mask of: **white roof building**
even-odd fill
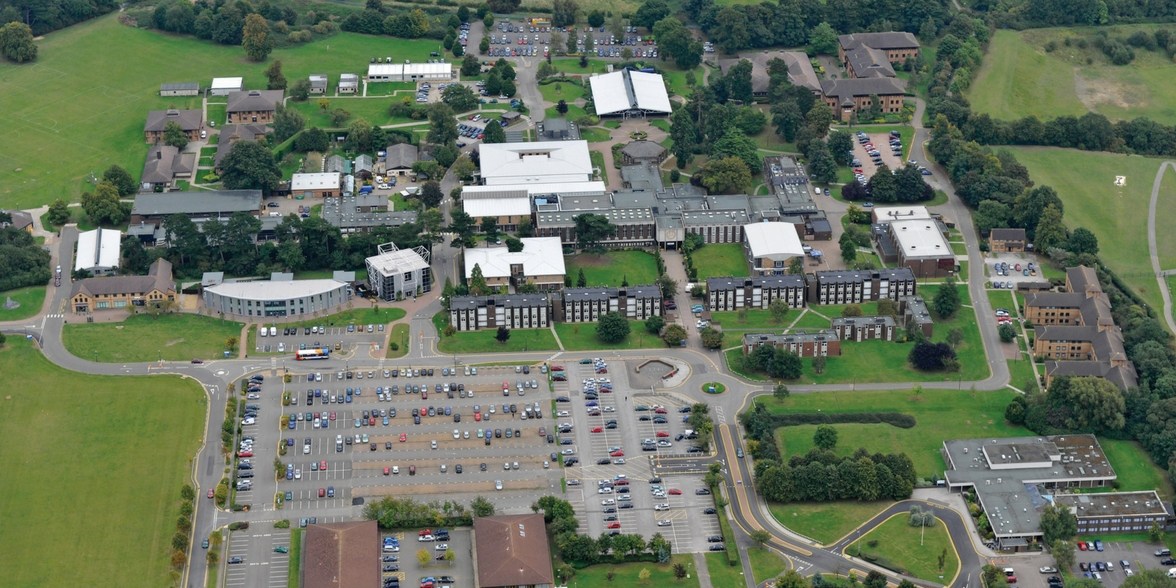
[[[518,143],[484,144],[480,146],[481,177],[486,186],[512,184],[540,184],[586,182],[592,179],[593,169],[586,140],[574,141],[557,141]]]
[[[223,297],[259,301],[280,301],[314,296],[346,287],[346,283],[331,279],[312,279],[308,280],[225,282],[205,289]]]
[[[330,172],[326,173],[297,173],[292,175],[291,182],[291,190],[295,192],[302,191],[333,190],[337,190],[340,188],[341,174],[337,172]]]
[[[479,197],[480,194],[495,193],[506,191],[525,191],[530,197],[548,195],[572,196],[591,195],[598,195],[606,192],[606,187],[603,181],[583,181],[581,182],[530,184],[504,184],[484,186],[475,185],[463,186],[462,193],[462,200]],[[487,146],[482,144],[483,149]]]
[[[795,226],[791,223],[777,222],[761,222],[744,225],[743,230],[750,254],[753,259],[765,258],[774,261],[786,261],[792,257],[804,255],[804,251]]]
[[[431,275],[429,271],[429,251],[422,246],[411,249],[400,249],[393,243],[385,243],[377,247],[378,255],[366,258],[369,285],[381,299],[388,301],[398,300],[431,290]]]
[[[566,272],[561,241],[559,237],[542,237],[538,238],[522,238],[524,246],[523,251],[511,253],[506,246],[465,249],[465,272],[467,280],[471,277],[474,266],[479,266],[483,275],[488,281],[493,279],[506,280],[512,278],[511,265],[521,265],[523,276],[527,277],[538,276],[563,276]]]
[[[627,70],[590,77],[590,83],[597,114],[603,116],[622,114],[638,111],[650,113],[669,114],[672,109],[662,76],[658,74]]]
[[[897,247],[905,259],[936,259],[955,256],[935,221],[928,219],[912,220],[890,221],[891,233],[894,237]]]
[[[216,284],[203,289],[202,297],[208,309],[234,315],[253,317],[272,317],[301,316],[329,310],[350,301],[352,294],[348,283],[332,279],[292,280],[291,274],[274,274],[270,281],[228,282]]]
[[[445,62],[441,63],[412,63],[396,64],[392,63],[370,64],[368,71],[368,80],[377,82],[386,81],[393,81],[438,80],[451,79],[453,74],[453,64]]]
[[[83,270],[98,274],[105,273],[115,269],[120,265],[121,232],[117,230],[107,229],[96,229],[80,233],[78,238],[74,269],[75,271]]]
[[[477,218],[485,217],[524,216],[529,216],[531,211],[530,198],[524,194],[513,197],[479,198],[470,198],[463,192],[462,205],[465,212],[472,217]]]
[[[898,206],[896,207],[875,207],[873,213],[877,222],[886,222],[896,220],[913,220],[928,219],[932,218],[930,213],[925,206]]]
[[[232,92],[243,91],[243,77],[232,77],[230,78],[213,78],[212,83],[209,89],[212,95],[227,95]]]

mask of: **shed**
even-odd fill
[[[243,78],[239,77],[231,78],[214,78],[208,92],[214,96],[228,96],[231,92],[243,91]]]
[[[183,83],[163,83],[160,87],[159,95],[164,97],[175,96],[195,96],[199,94],[200,88],[198,83],[194,82],[185,82]]]
[[[510,125],[520,120],[521,114],[516,111],[507,111],[502,113],[500,119]]]

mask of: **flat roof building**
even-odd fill
[[[337,172],[325,172],[321,173],[296,173],[292,175],[290,187],[292,195],[313,198],[335,197],[340,195],[342,176]]]
[[[425,247],[419,246],[410,250],[399,249],[393,242],[378,245],[378,255],[366,258],[369,287],[384,301],[394,301],[415,296],[419,293],[429,292],[431,288],[431,275],[429,265],[430,253]]]
[[[302,588],[370,588],[380,585],[380,537],[377,520],[313,524],[307,527],[303,541]]]
[[[1170,502],[1162,501],[1155,490],[1147,491],[1058,495],[1054,497],[1055,503],[1066,506],[1076,515],[1079,534],[1094,533],[1147,532],[1155,522],[1164,528],[1173,515]]]
[[[87,271],[95,275],[101,275],[109,273],[117,269],[120,264],[121,233],[117,230],[109,229],[97,229],[80,233],[78,237],[74,271]]]
[[[743,351],[745,356],[760,345],[768,345],[789,351],[801,357],[834,356],[840,356],[841,341],[836,332],[832,330],[822,330],[818,331],[793,333],[786,334],[752,333],[743,335]]]
[[[163,97],[178,96],[195,96],[199,94],[200,88],[199,84],[195,82],[184,82],[182,83],[162,83],[160,87],[159,95]]]
[[[591,76],[589,80],[596,111],[599,116],[643,116],[647,114],[670,114],[672,109],[662,76],[658,74],[625,69],[621,71]]]
[[[144,193],[137,196],[132,207],[131,218],[131,225],[147,223],[159,226],[163,219],[173,214],[183,214],[194,220],[205,218],[215,218],[226,219],[236,212],[247,212],[256,216],[260,216],[264,207],[261,190],[221,190],[219,191],[199,191],[185,192],[182,196],[159,193]]]
[[[875,207],[871,213],[873,223],[884,223],[899,220],[918,220],[931,219],[932,215],[925,206],[915,205],[909,206]]]
[[[430,80],[448,80],[453,78],[453,66],[449,63],[442,62],[438,63],[413,63],[395,64],[391,63],[377,64],[370,64],[367,76],[368,82],[412,82]]]
[[[896,246],[899,265],[911,269],[917,277],[932,278],[954,274],[957,263],[954,253],[934,220],[913,220],[891,221],[889,225],[889,233]]]
[[[789,261],[795,257],[803,257],[804,251],[795,226],[789,223],[762,222],[746,224],[743,228],[744,236],[745,254],[753,275],[779,275],[785,273]]]
[[[204,289],[202,296],[206,308],[229,315],[248,317],[273,317],[300,316],[329,311],[351,300],[352,291],[347,283],[331,279],[293,280],[291,274],[271,276],[270,281],[226,282]]]
[[[489,286],[506,288],[528,282],[535,284],[541,290],[557,290],[563,287],[566,272],[561,241],[557,238],[549,237],[522,238],[523,251],[511,252],[504,246],[471,248],[465,251],[465,276],[467,280],[471,278],[474,267],[478,265]]]
[[[210,95],[217,96],[227,96],[231,93],[243,90],[243,77],[231,77],[229,78],[213,78],[209,91]]]
[[[537,184],[587,182],[593,179],[593,169],[586,141],[552,141],[517,143],[485,144],[480,146],[480,167],[482,180],[485,185],[516,184]]]

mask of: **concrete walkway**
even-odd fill
[[[700,588],[712,588],[705,554],[700,552],[695,552],[693,555],[695,571],[698,578]]]
[[[1171,296],[1166,281],[1166,274],[1161,268],[1158,255],[1158,249],[1156,235],[1156,214],[1159,192],[1164,174],[1170,165],[1176,171],[1176,162],[1166,161],[1161,163],[1154,181],[1149,205],[1148,228],[1149,253],[1153,271],[1156,277],[1163,302],[1162,313],[1170,331],[1176,332],[1176,322],[1173,317]]]

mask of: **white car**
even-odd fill
[[[660,520],[657,522],[657,526],[662,527],[667,526],[671,526],[672,522],[669,520]]]
[[[663,504],[659,504],[655,505],[655,511],[662,511],[669,510],[671,506],[667,503],[661,503]]]
[[[613,492],[613,488],[611,487],[600,487],[602,488],[598,488],[598,494],[612,494]]]
[[[460,437],[460,431],[457,429],[456,428],[453,432],[454,439],[459,439]]]
[[[392,474],[399,474],[399,467],[397,466],[392,466],[391,470]]]
[[[242,424],[245,425],[252,425],[256,424],[256,419],[251,417],[243,419]],[[318,427],[318,423],[316,421],[316,428]]]
[[[569,456],[574,455],[574,450],[570,449],[565,449],[561,451],[561,454],[564,455]]]
[[[435,541],[435,537],[430,534],[418,536],[418,542],[431,542]]]
[[[496,490],[500,491],[503,489],[503,485],[501,480],[496,480],[495,483]]]
[[[465,430],[463,434],[464,439],[468,439],[470,438],[470,434],[468,430]]]
[[[615,499],[610,498],[609,499],[605,499],[600,502],[604,506],[615,505],[616,503]]]
[[[448,544],[444,543],[442,543],[435,546],[435,550],[438,551],[445,551],[449,549],[449,548]]]
[[[567,411],[558,411],[556,416],[559,417],[567,417],[571,414]]]
[[[250,393],[247,395],[247,399],[256,400],[256,399],[260,399],[260,395],[256,393]]]
[[[609,406],[605,406],[601,409],[605,412],[615,412],[615,407]]]

